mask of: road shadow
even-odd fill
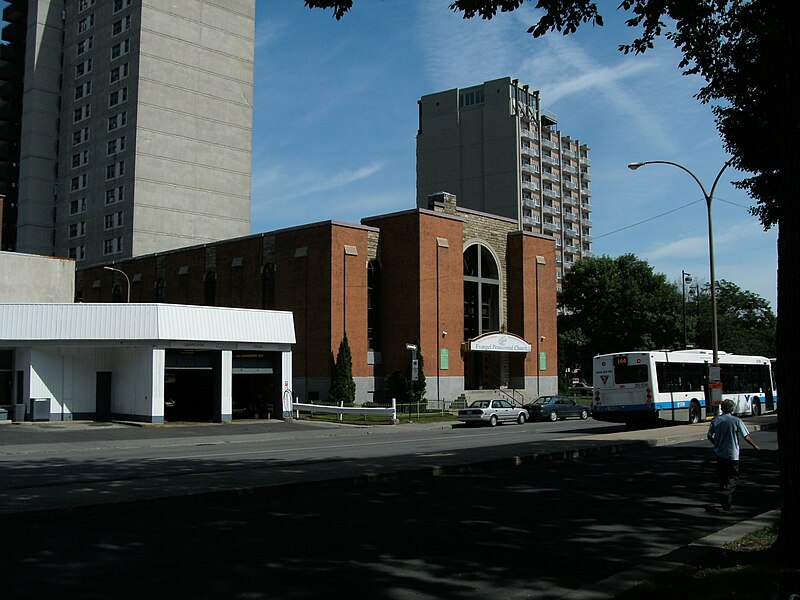
[[[4,598],[141,598],[146,597],[280,599],[333,598],[565,598],[650,557],[661,556],[682,545],[779,505],[777,452],[770,450],[742,457],[742,480],[732,512],[712,515],[703,510],[713,496],[715,472],[709,449],[689,445],[646,449],[624,454],[577,459],[477,467],[464,473],[344,483],[320,483],[233,494],[64,512],[39,519],[2,520]],[[330,469],[352,470],[351,460],[331,464]]]

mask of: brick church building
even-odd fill
[[[77,301],[161,303],[285,310],[293,312],[297,343],[293,350],[293,396],[301,401],[327,400],[333,361],[345,333],[350,344],[358,403],[384,401],[384,379],[396,370],[407,371],[412,357],[406,344],[417,344],[423,356],[429,406],[441,402],[445,407],[477,390],[502,388],[520,400],[557,391],[556,272],[556,241],[550,236],[520,231],[515,220],[458,207],[453,195],[442,193],[430,197],[429,207],[366,218],[359,224],[326,221],[138,257],[78,270],[76,284]],[[249,372],[254,374],[249,393],[277,402],[283,390],[268,363],[253,371],[260,358],[254,354]]]

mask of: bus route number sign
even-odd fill
[[[628,359],[627,355],[618,355],[613,358],[613,364],[615,367],[618,366],[627,366],[628,364]]]

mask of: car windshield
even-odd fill
[[[488,408],[490,404],[488,400],[477,400],[479,401],[475,401],[469,406],[472,408]]]
[[[542,405],[547,404],[555,400],[557,398],[553,396],[542,396],[544,397],[540,397],[533,402],[533,404]]]

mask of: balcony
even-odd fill
[[[591,166],[591,161],[587,156],[581,155],[579,157],[580,164],[589,166],[590,164]]]
[[[557,207],[550,205],[551,206],[545,205],[542,209],[544,213],[554,215],[560,215],[561,213],[561,209]]]
[[[544,223],[543,227],[545,231],[560,232],[561,228],[560,224],[554,223]]]
[[[536,198],[527,198],[523,197],[522,202],[523,206],[531,208],[539,208],[541,205],[540,200]]]
[[[529,146],[521,146],[520,150],[523,155],[537,157],[539,156],[539,152],[537,148]]]
[[[541,142],[543,147],[554,150],[558,150],[558,143],[546,137],[542,137],[542,138]]]
[[[558,190],[556,190],[549,188],[543,188],[542,191],[543,195],[552,198],[556,198],[556,199],[560,198],[560,194]]]
[[[536,165],[523,164],[521,167],[522,171],[525,172],[534,174],[538,175],[539,173],[539,167]]]
[[[565,228],[564,231],[564,235],[568,237],[578,238],[579,236],[579,232],[577,229],[569,228]]]
[[[568,221],[577,222],[578,220],[578,215],[575,213],[567,211],[563,211],[563,219],[564,221]]]
[[[543,179],[557,183],[559,183],[560,179],[559,175],[551,172],[546,171],[542,171],[541,175]]]
[[[543,163],[544,162],[557,167],[560,165],[559,160],[555,157],[554,157],[547,155],[542,155],[541,159]]]
[[[591,192],[589,188],[587,187],[583,187],[583,185],[580,189],[580,192],[582,196],[590,197],[591,196]]]
[[[538,183],[532,181],[528,181],[522,180],[521,185],[522,189],[530,191],[539,191],[539,187]]]
[[[535,226],[539,226],[541,222],[540,218],[535,216],[524,216],[523,219],[523,223],[528,225]]]
[[[581,171],[580,174],[582,180],[585,181],[591,181],[591,176],[588,171]]]

